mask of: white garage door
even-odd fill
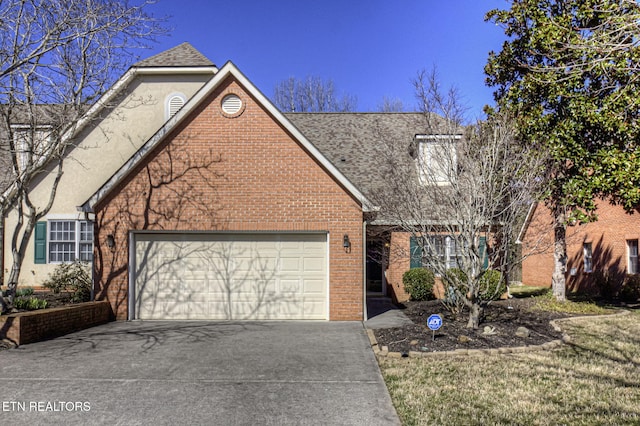
[[[327,234],[209,234],[135,233],[134,293],[132,311],[134,317],[141,319],[327,319]]]

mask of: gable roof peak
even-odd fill
[[[215,64],[186,41],[181,44],[138,62],[133,65],[133,67],[143,68],[144,67],[215,67]]]

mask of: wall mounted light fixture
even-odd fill
[[[107,246],[111,249],[114,249],[115,247],[115,238],[113,234],[109,234],[108,236],[107,234],[106,242]]]
[[[343,247],[345,251],[345,253],[349,253],[351,250],[351,242],[350,242],[348,234],[344,234],[343,239]]]

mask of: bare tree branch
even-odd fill
[[[323,80],[319,77],[315,76],[307,76],[304,80],[300,80],[294,77],[290,77],[277,84],[274,90],[273,102],[282,112],[349,112],[355,110],[357,103],[357,97],[346,94],[338,97],[333,80]]]
[[[496,295],[483,294],[481,284],[487,269],[500,270],[505,280],[515,264],[513,245],[520,225],[540,184],[538,177],[541,160],[535,151],[518,143],[510,117],[495,115],[486,120],[466,127],[462,126],[464,110],[455,91],[441,92],[435,73],[428,74],[421,72],[415,82],[416,92],[423,108],[425,127],[424,135],[417,135],[415,143],[409,150],[383,135],[379,155],[384,159],[386,179],[385,184],[373,198],[381,207],[386,221],[397,225],[397,230],[408,232],[415,240],[422,252],[424,265],[442,278],[450,296],[462,301],[469,310],[469,327],[477,328],[482,318],[483,306]],[[461,270],[466,278],[464,282],[449,282],[457,278],[447,272],[453,268]]]
[[[108,0],[93,1],[81,0],[2,0],[0,4],[0,156],[3,160],[5,180],[1,182],[4,193],[0,199],[0,208],[4,217],[11,208],[16,207],[20,216],[17,229],[10,229],[14,257],[8,281],[9,300],[0,299],[3,311],[8,308],[15,293],[25,250],[36,222],[47,214],[53,204],[62,172],[62,163],[69,147],[75,143],[70,136],[85,112],[113,83],[135,58],[134,49],[143,48],[158,35],[165,32],[160,21],[147,14],[148,1]],[[44,173],[54,173],[47,200],[31,201],[28,190]]]

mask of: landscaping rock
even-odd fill
[[[465,335],[462,335],[458,336],[458,342],[461,343],[468,343],[472,340],[467,336]]]
[[[494,335],[498,333],[495,331],[495,327],[487,326],[485,326],[483,330],[483,335]]]
[[[525,327],[521,327],[523,326],[517,328],[515,335],[518,337],[524,338],[528,338],[530,335],[530,330]]]

